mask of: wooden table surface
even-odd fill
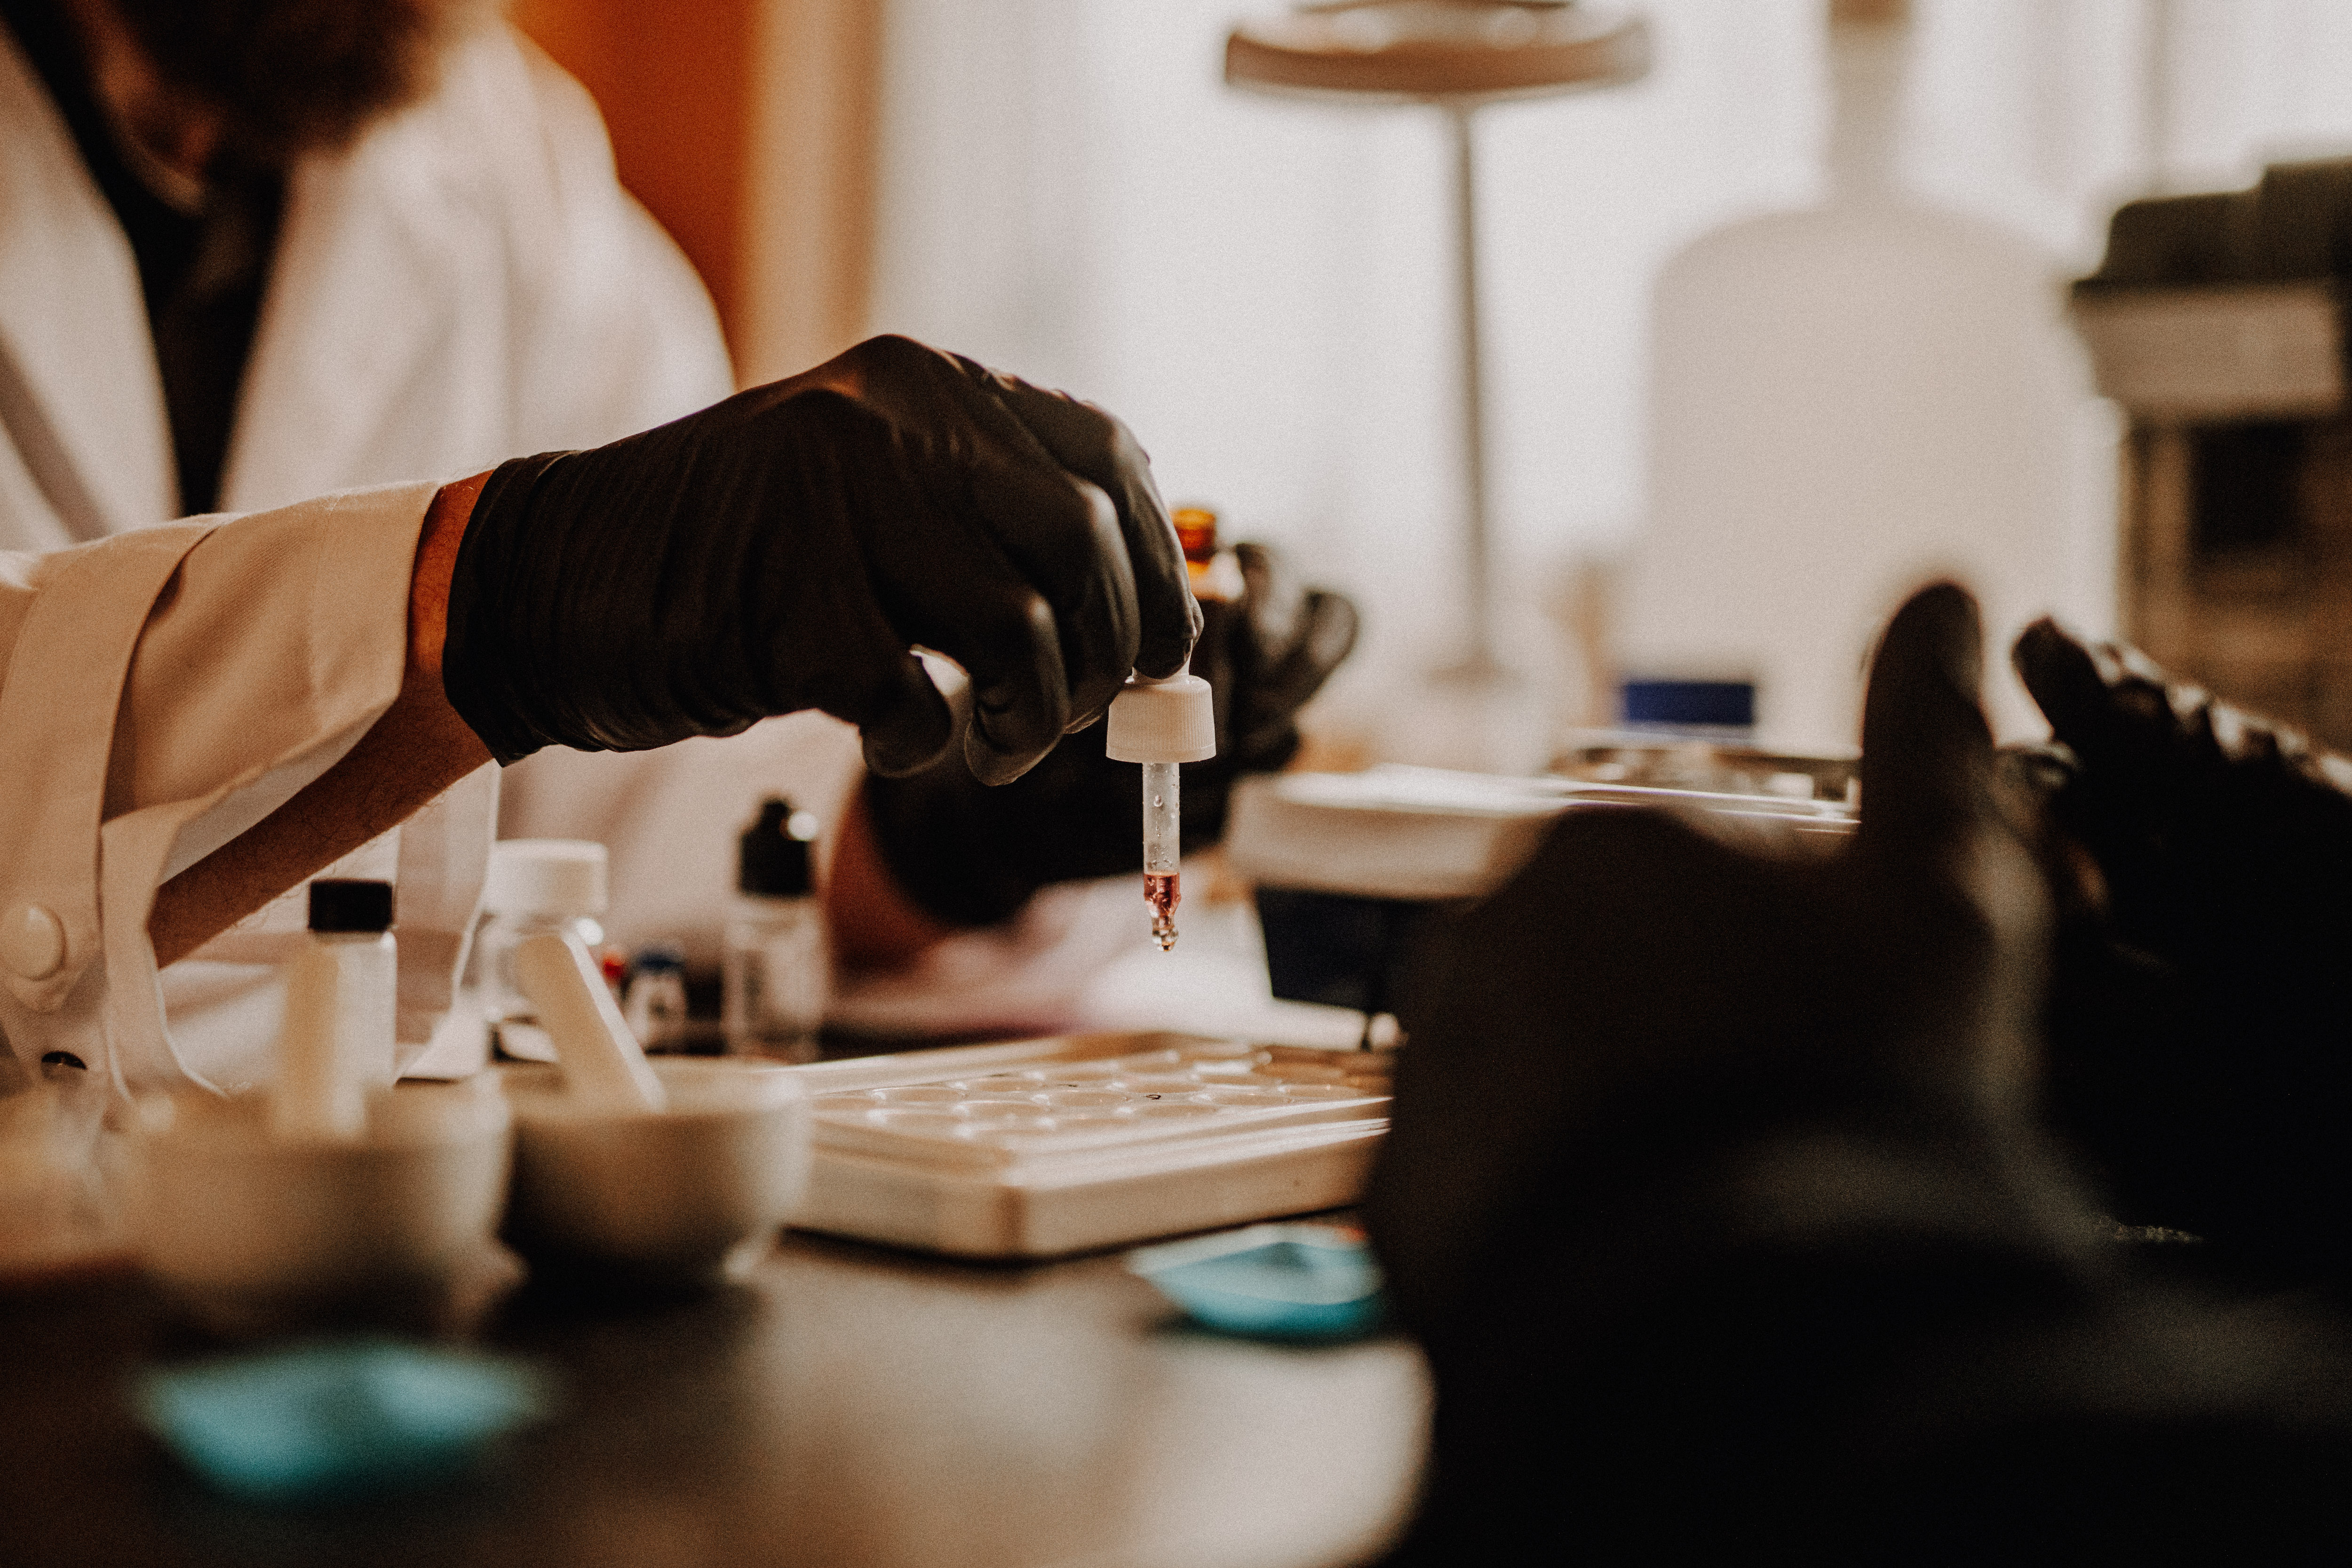
[[[1423,1444],[1429,1394],[1418,1352],[1394,1338],[1316,1351],[1244,1342],[1189,1331],[1113,1256],[1023,1268],[972,1267],[793,1235],[742,1283],[691,1299],[631,1305],[592,1293],[524,1290],[505,1300],[477,1337],[554,1371],[564,1391],[560,1411],[467,1479],[393,1499],[314,1510],[269,1510],[219,1499],[181,1470],[133,1426],[122,1390],[138,1367],[184,1353],[164,1310],[140,1287],[123,1283],[0,1300],[0,1563],[31,1564],[594,1565],[665,1568],[778,1563],[1262,1568],[1357,1563],[1375,1554],[1402,1520]]]

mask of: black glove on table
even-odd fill
[[[930,766],[955,742],[950,710],[908,649],[919,643],[952,658],[972,676],[974,710],[958,763],[991,784],[1018,777],[1069,731],[1098,719],[1131,668],[1163,677],[1182,665],[1199,626],[1180,548],[1140,449],[1124,426],[1100,410],[904,339],[875,338],[805,374],[744,393],[686,418],[596,449],[519,459],[497,469],[477,500],[459,551],[448,613],[444,686],[452,703],[502,763],[551,743],[586,750],[648,750],[688,736],[733,734],[766,716],[817,707],[861,728],[868,767],[888,775]]]
[[[2180,683],[2130,649],[2085,646],[2046,620],[2027,630],[2012,653],[2016,668],[2074,760],[2052,800],[2056,820],[2091,855],[2105,883],[2104,917],[2073,921],[2063,934],[2049,1023],[2052,1117],[2103,1168],[2118,1219],[2200,1234],[2226,1258],[2296,1279],[2352,1279],[2352,763],[2316,750],[2295,732],[2242,714]]]
[[[1105,757],[1104,726],[1069,739],[1016,784],[984,789],[952,761],[908,776],[869,778],[865,796],[875,841],[894,879],[926,911],[952,925],[981,925],[1004,919],[1045,884],[1136,870],[1140,854],[1140,768]],[[1245,590],[1238,600],[1208,602],[1191,668],[1213,687],[1219,754],[1181,770],[1181,833],[1187,852],[1221,838],[1231,786],[1243,773],[1276,771],[1289,762],[1300,743],[1295,715],[1352,649],[1358,627],[1357,611],[1344,595],[1296,585],[1273,551],[1247,542],[1235,547]]]

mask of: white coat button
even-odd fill
[[[0,963],[16,976],[27,981],[41,981],[56,973],[65,962],[67,950],[66,932],[57,914],[38,904],[23,904],[9,910],[0,921]]]

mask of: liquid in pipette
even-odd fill
[[[1147,873],[1144,878],[1146,898],[1153,911],[1151,933],[1163,952],[1171,951],[1178,939],[1173,912],[1181,900],[1179,873]]]

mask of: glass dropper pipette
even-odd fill
[[[1177,935],[1173,914],[1181,900],[1180,868],[1181,846],[1181,784],[1179,765],[1171,762],[1143,763],[1143,867],[1146,899],[1153,911],[1151,933],[1163,952],[1172,950]]]
[[[1110,706],[1105,752],[1112,760],[1142,763],[1143,864],[1146,899],[1153,912],[1151,933],[1163,952],[1172,949],[1178,936],[1173,914],[1180,900],[1181,800],[1180,763],[1209,760],[1215,755],[1214,722],[1211,687],[1186,668],[1166,680],[1153,681],[1132,675]]]

